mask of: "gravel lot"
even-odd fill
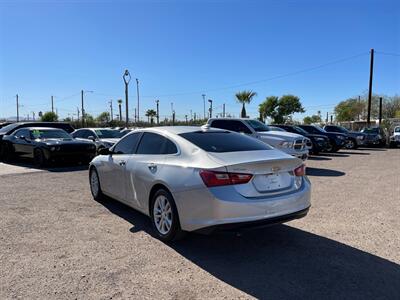
[[[91,199],[86,172],[82,167],[37,171],[17,166],[0,165],[0,299],[22,298],[37,299],[78,299],[145,298],[170,299],[249,298],[278,299],[290,298],[343,299],[400,299],[400,149],[364,149],[317,157],[308,161],[308,173],[313,184],[312,208],[307,218],[256,231],[247,231],[239,235],[228,233],[206,236],[191,234],[186,239],[172,245],[165,245],[152,237],[150,223],[146,217],[115,201],[109,201],[102,205]]]

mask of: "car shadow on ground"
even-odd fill
[[[350,151],[347,151],[343,152],[343,153],[351,155],[370,155],[370,153],[368,152],[358,152]]]
[[[349,155],[344,152],[345,153],[320,153],[319,155],[323,157],[349,157]]]
[[[18,167],[22,167],[27,168],[40,170],[52,172],[70,172],[86,170],[88,169],[88,165],[86,165],[75,163],[54,163],[47,167],[40,168],[36,166],[30,160],[20,159],[22,160],[8,162],[4,163],[6,164]]]
[[[308,159],[309,160],[321,161],[332,160],[332,158],[319,156],[309,156]]]
[[[334,177],[343,176],[347,173],[344,172],[330,169],[318,168],[311,167],[307,167],[306,170],[306,175],[309,176],[319,176]]]
[[[363,148],[358,148],[358,150],[369,151],[386,151],[388,150],[384,148],[370,147],[361,147]]]
[[[235,288],[259,299],[286,299],[290,298],[301,299],[375,299],[395,299],[399,296],[398,285],[400,278],[400,266],[387,260],[327,238],[286,225],[279,225],[266,228],[243,232],[239,235],[232,233],[217,233],[205,236],[197,234],[188,234],[185,239],[168,245],[178,253],[216,278]],[[144,231],[151,234],[152,230],[148,217],[124,205],[112,200],[107,200],[104,204],[110,211],[132,224],[131,232]]]

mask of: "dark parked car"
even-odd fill
[[[360,146],[365,145],[366,141],[366,134],[359,132],[355,131],[351,131],[341,126],[331,125],[325,125],[324,130],[328,132],[332,132],[341,133],[347,135],[347,144],[344,146],[349,149],[356,149]]]
[[[92,160],[96,153],[96,148],[93,142],[74,140],[71,135],[62,129],[39,127],[29,127],[18,129],[11,134],[3,137],[3,155],[5,160],[8,161],[14,158],[21,157],[30,158],[34,160],[35,164],[40,167],[44,166],[51,162],[60,161],[78,161],[86,164]]]
[[[321,127],[313,125],[300,125],[298,126],[311,134],[315,134],[322,135],[328,138],[330,143],[331,147],[328,152],[336,152],[338,151],[346,145],[347,141],[347,136],[341,133],[338,133],[328,132],[321,128]]]
[[[368,128],[365,128],[360,131],[365,134],[366,134],[366,145],[373,146],[378,146],[382,147],[386,146],[387,137],[386,133],[382,128],[378,127],[372,127]]]
[[[5,135],[9,135],[15,131],[21,128],[32,127],[48,127],[61,129],[67,132],[67,133],[71,133],[75,130],[74,129],[69,123],[51,122],[19,122],[17,123],[13,123],[6,126],[2,128],[0,128],[0,161],[3,157],[3,152],[4,150],[2,144],[2,140]]]
[[[311,153],[316,155],[320,152],[328,152],[332,150],[332,147],[330,143],[329,138],[323,135],[319,134],[312,134],[297,126],[291,125],[275,125],[273,126],[278,127],[285,130],[289,132],[300,134],[306,137],[311,140],[312,144]]]
[[[121,136],[121,132],[119,130],[106,128],[82,128],[77,130],[72,133],[72,137],[79,140],[87,140],[92,141],[96,144],[97,152],[104,148],[109,148],[113,146],[117,142],[118,142]]]
[[[12,122],[2,122],[4,123],[0,123],[0,129],[8,125],[12,124]]]

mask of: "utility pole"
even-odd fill
[[[330,118],[330,123],[333,124],[333,115],[331,113]]]
[[[123,77],[123,78],[125,85],[125,97],[126,115],[126,127],[128,127],[129,117],[129,113],[128,96],[128,86],[131,79],[131,76],[128,70],[125,70]]]
[[[77,120],[79,123],[80,115],[80,111],[78,107],[77,108]]]
[[[175,123],[175,111],[173,111],[172,116],[172,124],[174,127]]]
[[[326,124],[328,124],[328,111],[326,114]]]
[[[210,102],[209,114],[209,118],[212,118],[212,106],[213,100],[209,99],[208,100],[209,104]]]
[[[380,97],[379,100],[379,127],[381,126],[382,118],[382,97]]]
[[[207,95],[203,94],[202,93],[203,101],[203,105],[204,115],[204,119],[206,119],[206,109],[205,106],[206,108],[205,101],[205,96]]]
[[[16,106],[17,110],[17,122],[19,122],[19,97],[17,93],[16,98],[16,104],[17,108]]]
[[[159,100],[156,100],[156,110],[157,116],[156,114],[157,120],[157,125],[159,125]]]
[[[139,82],[138,78],[136,78],[137,90],[137,117],[139,123],[140,121],[140,113],[139,98]]]
[[[194,112],[194,121],[196,121],[196,112]]]
[[[223,118],[225,118],[225,102],[223,105]]]
[[[84,102],[84,90],[81,90],[81,109],[82,115],[81,119],[82,123],[82,127],[86,127],[84,126],[85,118]]]
[[[111,121],[113,121],[113,107],[112,100],[110,100],[109,103],[110,103],[111,115]]]
[[[134,111],[134,120],[136,124],[137,122],[137,108],[135,108]]]
[[[51,97],[51,110],[53,114],[54,112],[54,107],[53,94]]]
[[[358,97],[358,104],[361,109],[361,100],[359,95]],[[361,118],[361,114],[358,114],[358,120],[359,122]]]
[[[185,116],[186,124],[188,124],[188,115],[186,114]]]
[[[371,49],[370,56],[370,71],[369,84],[368,99],[368,103],[367,122],[367,126],[370,127],[371,110],[372,92],[373,74],[374,56],[374,49]]]

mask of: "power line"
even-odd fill
[[[170,97],[188,95],[192,95],[196,94],[213,92],[218,91],[231,89],[249,85],[253,85],[270,81],[286,77],[293,76],[299,74],[308,72],[322,68],[332,65],[341,63],[358,58],[359,57],[369,55],[369,52],[364,52],[359,54],[339,59],[329,62],[315,66],[302,69],[284,74],[278,75],[263,79],[239,84],[212,89],[193,92],[185,92],[172,94],[168,94],[155,96],[142,96],[145,97],[152,97],[156,98],[163,97]]]

